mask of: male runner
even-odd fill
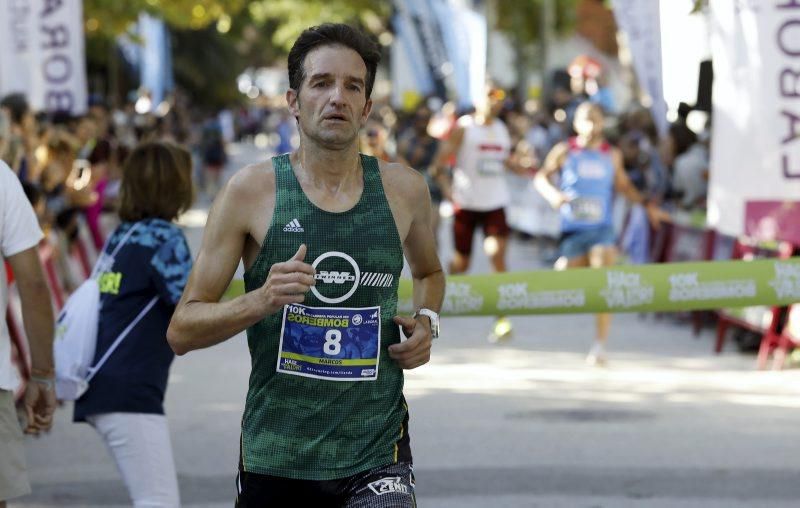
[[[430,198],[424,176],[410,168],[358,154],[358,131],[365,124],[372,106],[370,95],[380,54],[375,44],[355,29],[342,24],[327,24],[305,30],[290,50],[288,105],[298,124],[301,142],[298,150],[246,168],[236,174],[219,195],[210,213],[202,248],[168,332],[169,342],[178,354],[218,344],[246,328],[253,366],[242,424],[240,469],[237,483],[239,507],[291,506],[412,507],[415,503],[408,426],[408,410],[402,393],[404,369],[416,368],[429,361],[432,335],[438,335],[438,313],[444,292],[444,279],[430,226]],[[396,316],[397,288],[405,254],[413,276],[416,317]],[[246,294],[227,302],[219,302],[241,258],[244,262]],[[402,343],[398,324],[408,338]],[[366,334],[373,347],[363,343]]]
[[[456,274],[466,272],[470,266],[474,231],[481,224],[484,234],[484,249],[495,272],[506,272],[506,252],[507,240],[510,230],[506,222],[505,209],[510,203],[511,197],[506,178],[506,170],[521,172],[525,170],[516,166],[511,159],[512,141],[506,125],[497,116],[502,108],[504,92],[498,88],[487,87],[487,94],[484,101],[477,105],[475,113],[461,117],[448,139],[442,145],[434,161],[434,168],[443,168],[451,157],[456,156],[451,180],[446,178],[439,179],[445,198],[452,202],[454,207],[454,219],[453,226],[455,251],[449,266],[449,273]],[[492,342],[511,337],[511,323],[505,317],[499,317],[489,338]],[[439,176],[446,173],[438,170]]]
[[[560,245],[561,256],[566,262],[566,267],[601,267],[613,265],[617,258],[616,239],[612,221],[614,191],[622,193],[629,201],[644,205],[651,223],[656,226],[669,216],[652,203],[648,203],[631,182],[624,169],[623,158],[620,150],[609,145],[603,136],[604,118],[601,107],[597,104],[585,102],[576,107],[574,126],[577,136],[555,146],[548,155],[541,170],[535,176],[535,187],[561,215],[562,235]],[[606,360],[606,345],[609,332],[611,316],[605,312],[597,315],[595,340],[586,362],[592,365],[604,364]],[[560,183],[558,188],[549,179],[560,172]]]

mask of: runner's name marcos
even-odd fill
[[[377,380],[380,350],[380,307],[350,308],[328,307],[313,307],[295,304],[285,306],[282,321],[281,337],[278,355],[277,372],[333,381],[372,381]]]

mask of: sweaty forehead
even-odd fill
[[[341,45],[326,45],[315,48],[307,54],[304,63],[304,69],[306,78],[310,77],[316,74],[329,74],[334,76],[351,77],[366,79],[367,70],[366,65],[360,55],[352,49]]]

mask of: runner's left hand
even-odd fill
[[[400,343],[389,346],[389,355],[404,369],[413,369],[423,365],[429,362],[432,340],[430,327],[425,325],[420,321],[412,317],[402,316],[394,316],[394,322],[402,327],[403,332],[407,339]]]

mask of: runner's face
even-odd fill
[[[604,119],[602,113],[594,107],[579,107],[576,111],[574,121],[574,128],[578,135],[586,137],[597,137],[602,134],[604,125]]]
[[[291,112],[299,121],[299,127],[303,134],[323,146],[334,148],[340,148],[356,143],[359,130],[365,124],[371,108],[372,102],[366,98],[365,85],[367,71],[366,66],[359,54],[352,49],[337,45],[318,47],[307,54],[304,62],[305,78],[298,92],[291,89],[287,92],[287,99]]]

